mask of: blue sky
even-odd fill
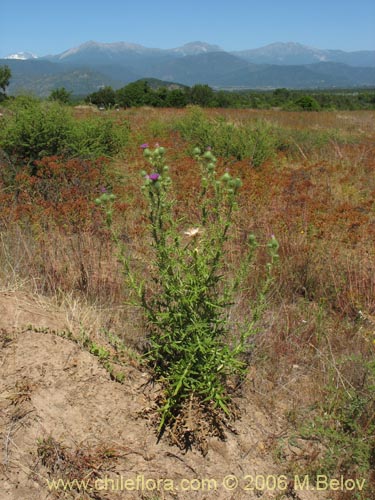
[[[30,51],[39,55],[56,54],[90,40],[101,42],[127,41],[151,47],[168,48],[176,47],[188,42],[199,40],[218,45],[227,50],[235,50],[259,47],[277,41],[292,41],[320,48],[351,50],[375,49],[375,0],[281,0],[277,1],[263,0],[214,0],[155,0],[151,1],[131,0],[60,0],[8,0],[3,2],[0,11],[0,57],[17,51]]]

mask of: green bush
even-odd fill
[[[213,148],[218,155],[227,158],[235,158],[239,160],[249,159],[252,165],[257,167],[273,156],[279,147],[279,136],[278,129],[274,126],[264,121],[260,120],[250,123],[236,125],[230,122],[221,117],[217,119],[213,120],[208,119],[200,108],[193,106],[186,117],[179,121],[177,127],[183,138],[193,143],[194,146],[203,149],[209,146]]]
[[[77,121],[72,129],[69,147],[69,155],[87,158],[97,158],[101,156],[105,156],[110,157],[119,152],[128,142],[130,130],[128,122],[117,124],[110,119],[99,117]]]
[[[283,106],[285,110],[308,111],[319,111],[320,107],[319,102],[313,97],[309,95],[303,95],[292,101],[290,101]]]
[[[298,99],[295,102],[299,109],[307,111],[318,111],[320,108],[320,106],[316,99],[312,96],[306,95],[307,96],[302,96]]]
[[[62,156],[69,157],[96,158],[100,156],[111,156],[119,152],[122,147],[128,142],[129,129],[126,123],[122,126],[116,125],[112,120],[101,117],[79,120],[75,120],[71,109],[58,102],[41,102],[31,98],[17,98],[10,107],[11,113],[4,121],[4,126],[0,131],[0,146],[6,153],[17,161],[32,162],[47,156]]]
[[[285,128],[279,130],[279,148],[285,151],[292,157],[300,157],[301,155],[305,158],[311,158],[311,155],[316,154],[322,158],[328,158],[330,153],[332,155],[332,145],[341,146],[347,144],[356,143],[357,139],[354,135],[351,136],[340,130],[334,129],[319,130],[309,129],[291,129]]]
[[[55,102],[41,103],[33,99],[23,98],[14,102],[10,108],[12,112],[11,116],[7,117],[4,126],[0,131],[0,147],[9,155],[25,161],[33,161],[41,158],[45,156],[62,155],[67,151],[72,128],[74,124],[72,116],[68,109]]]
[[[204,149],[211,145],[212,127],[210,122],[201,108],[197,106],[190,106],[187,115],[177,122],[176,126],[182,137],[186,140],[190,142],[196,147]]]

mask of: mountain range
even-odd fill
[[[55,88],[63,86],[77,95],[84,95],[92,92],[105,85],[119,88],[132,81],[142,78],[156,78],[188,85],[200,83],[207,84],[215,88],[239,88],[268,89],[284,87],[299,89],[304,88],[341,88],[375,86],[375,51],[365,51],[347,52],[339,50],[321,50],[292,42],[271,44],[261,48],[228,52],[215,45],[202,42],[190,42],[180,47],[169,49],[150,48],[137,44],[123,42],[111,43],[102,43],[90,41],[77,47],[71,48],[59,54],[39,57],[27,52],[10,55],[0,61],[0,65],[6,64],[11,68],[12,76],[9,92],[31,91],[41,96],[47,95]]]

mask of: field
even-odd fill
[[[375,111],[290,112],[274,110],[164,109],[143,108],[100,112],[88,106],[69,107],[32,103],[3,107],[0,122],[0,415],[2,442],[1,489],[10,500],[61,498],[100,499],[225,498],[372,500],[375,491]],[[167,242],[163,248],[153,234],[147,195],[154,196],[155,181],[149,175],[168,164],[173,196],[171,211],[175,225],[167,223],[167,241],[175,229],[190,257],[204,267],[203,236],[187,234],[193,228],[201,229],[201,169],[213,154],[218,178],[226,186],[225,174],[239,180],[222,203],[230,207],[232,193],[236,197],[215,276],[220,276],[204,297],[210,305],[223,290],[221,274],[234,281],[239,268],[241,278],[230,303],[217,305],[224,310],[217,317],[210,306],[201,319],[211,328],[215,318],[225,334],[216,346],[236,346],[243,324],[249,333],[241,345],[239,373],[227,360],[219,386],[227,413],[214,398],[199,398],[199,373],[185,392],[172,380],[173,356],[164,366],[171,342],[157,339],[178,321],[170,303],[148,313],[133,281],[133,277],[146,297],[170,297],[168,269],[159,252],[175,267],[182,253]],[[48,480],[88,481],[87,492],[75,482],[69,490],[48,488]],[[123,485],[104,480],[122,477],[136,482]],[[225,482],[230,474],[240,479],[237,489]],[[217,480],[216,491],[204,484],[203,478]],[[207,219],[215,224],[210,197]],[[257,241],[247,261],[248,241]],[[183,304],[180,289],[172,297]],[[180,480],[187,480],[190,486],[184,491]],[[175,406],[165,409],[170,400]]]

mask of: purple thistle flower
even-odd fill
[[[145,149],[149,148],[149,145],[146,143],[143,144],[139,147],[144,150]]]
[[[212,150],[211,146],[207,146],[206,149],[206,151],[211,151]]]
[[[155,182],[159,179],[160,175],[159,173],[153,173],[149,175],[148,174],[148,178],[154,182]]]
[[[103,186],[101,186],[100,191],[102,193],[106,193],[107,191],[107,189]]]

